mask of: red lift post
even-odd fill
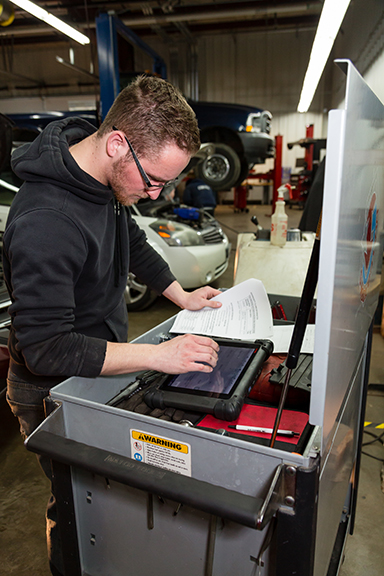
[[[248,184],[241,183],[243,184],[235,187],[234,192],[234,212],[244,212],[244,210],[248,214],[249,210],[247,206],[248,188],[249,190]]]
[[[273,214],[275,210],[275,206],[278,196],[278,189],[281,185],[282,179],[282,151],[283,139],[282,135],[275,135],[275,158],[273,172],[273,186],[272,209]]]
[[[314,147],[312,143],[310,146],[305,149],[305,156],[306,170],[308,171],[312,171],[313,167],[313,149]],[[313,139],[314,133],[314,125],[312,124],[307,126],[306,127],[306,138],[311,139]]]
[[[282,158],[283,136],[278,134],[275,138],[275,153],[274,164],[273,168],[266,173],[252,172],[253,178],[266,181],[267,185],[271,180],[273,183],[272,206],[272,212],[267,216],[271,216],[275,209],[275,204],[277,200],[278,196],[278,189],[281,185],[282,179]]]
[[[297,204],[299,208],[303,208],[320,162],[320,151],[326,148],[326,139],[317,139],[313,138],[314,130],[314,124],[306,126],[306,137],[298,141],[287,144],[288,149],[292,149],[295,145],[305,148],[305,154],[303,160],[303,169],[299,172],[291,175],[290,183],[292,187],[292,194],[290,198],[290,205]]]

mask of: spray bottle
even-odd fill
[[[288,218],[285,212],[285,208],[284,193],[286,189],[286,185],[278,187],[278,198],[275,205],[275,211],[271,218],[271,244],[274,245],[283,247],[286,242],[287,230]]]

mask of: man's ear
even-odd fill
[[[118,131],[112,131],[108,136],[106,142],[106,152],[108,156],[112,158],[116,158],[119,154],[123,156],[127,153],[127,145],[125,139],[122,134]]]

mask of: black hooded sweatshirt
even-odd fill
[[[9,309],[12,321],[9,340],[11,360],[10,370],[18,377],[37,386],[48,388],[70,376],[95,377],[99,375],[105,358],[107,341],[126,342],[128,326],[124,292],[129,270],[160,294],[175,280],[167,264],[146,241],[146,237],[125,209],[116,202],[113,192],[81,169],[70,154],[69,147],[93,133],[95,127],[77,117],[53,122],[31,143],[17,149],[12,156],[12,166],[16,174],[25,181],[13,201],[3,239],[3,259],[4,275],[12,303]]]

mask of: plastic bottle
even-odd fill
[[[285,212],[285,204],[283,196],[282,197],[283,190],[278,189],[278,193],[279,195],[275,205],[275,211],[271,218],[271,244],[278,246],[284,246],[286,242],[288,218]]]

